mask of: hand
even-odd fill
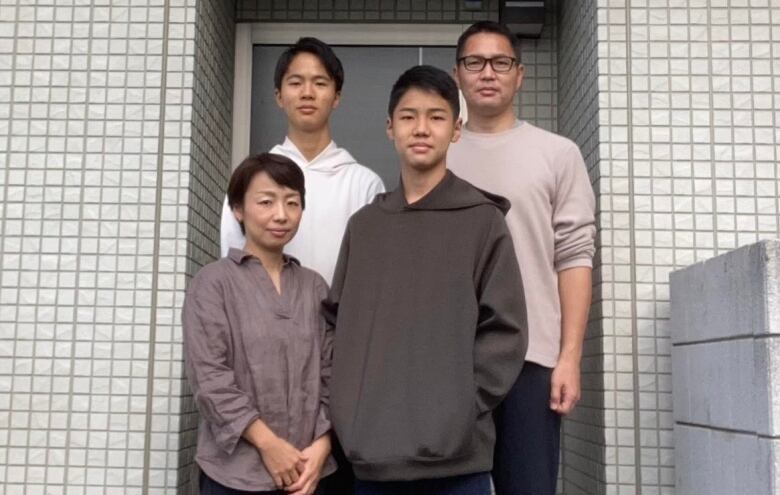
[[[296,483],[299,479],[299,475],[304,469],[307,459],[306,455],[284,440],[274,435],[264,441],[258,448],[263,462],[277,487],[281,489],[289,485]]]
[[[580,374],[580,369],[579,360],[569,359],[562,356],[558,362],[552,373],[551,380],[550,408],[554,411],[563,416],[567,415],[572,412],[581,395]]]
[[[297,482],[285,488],[291,495],[311,495],[317,487],[324,464],[331,450],[331,444],[329,434],[325,434],[316,440],[308,447],[303,450],[306,461]]]

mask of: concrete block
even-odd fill
[[[740,339],[692,345],[675,346],[672,357],[673,365],[673,412],[675,421],[746,431],[756,431],[756,404],[754,389],[754,339]]]
[[[778,241],[762,241],[671,273],[670,277],[671,313],[670,329],[673,344],[728,338],[766,332],[766,273],[768,252],[773,256],[778,255]]]
[[[754,461],[763,455],[761,449],[769,450],[771,446],[761,446],[758,438],[755,434],[731,432],[678,424],[675,428],[676,450],[676,488],[678,494],[695,494],[722,495],[772,493],[759,488],[767,484],[772,471]]]
[[[755,493],[780,495],[780,241],[764,241],[673,273],[671,279],[672,308],[670,325],[672,341],[672,386],[677,494],[710,494]]]
[[[774,495],[780,495],[780,439],[774,438],[758,438],[757,469],[759,473],[759,477],[756,484],[757,491],[753,493],[764,493]]]
[[[690,422],[691,411],[690,404],[689,383],[693,383],[690,378],[688,352],[690,346],[673,346],[671,351],[672,359],[672,377],[673,414],[675,421]]]
[[[766,275],[766,289],[765,287],[767,315],[766,333],[772,335],[780,335],[780,241],[764,242],[766,263],[765,271]]]
[[[712,470],[711,453],[711,430],[677,424],[675,428],[676,471],[676,488],[678,493],[683,494],[711,493]]]
[[[756,430],[758,434],[769,437],[780,438],[780,337],[774,336],[756,340],[754,367],[755,373],[755,378]]]

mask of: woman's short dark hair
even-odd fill
[[[230,179],[227,192],[228,202],[231,210],[243,206],[244,198],[251,182],[258,173],[267,173],[272,180],[281,186],[289,188],[299,193],[301,197],[301,208],[305,208],[305,184],[303,172],[297,164],[288,158],[281,155],[269,153],[264,153],[250,156],[243,160],[233,173]]]
[[[341,91],[344,80],[344,73],[342,65],[339,59],[335,54],[330,46],[316,38],[310,37],[301,37],[296,43],[285,50],[278,58],[274,75],[274,86],[276,90],[281,90],[282,81],[290,66],[294,58],[301,53],[308,53],[317,57],[325,69],[329,76],[334,81],[337,94]]]
[[[392,118],[393,112],[401,99],[410,89],[417,89],[437,94],[447,101],[452,110],[454,119],[458,118],[460,110],[459,95],[457,86],[450,74],[438,68],[428,65],[417,65],[404,72],[393,85],[390,96],[388,107],[388,116]]]

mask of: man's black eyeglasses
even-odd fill
[[[488,62],[496,73],[505,73],[510,71],[519,62],[515,58],[507,56],[498,56],[490,58],[486,58],[479,56],[465,56],[458,59],[458,62],[463,64],[464,68],[468,71],[477,72],[482,71]]]

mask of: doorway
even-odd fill
[[[419,64],[430,64],[449,72],[454,64],[455,47],[368,46],[333,46],[334,50],[344,66],[345,80],[340,103],[331,118],[332,135],[337,144],[350,152],[358,162],[374,170],[382,179],[388,189],[396,187],[398,179],[398,159],[392,144],[385,135],[388,99],[392,85],[400,74],[411,66]],[[285,115],[275,102],[272,76],[277,58],[287,46],[255,45],[253,49],[252,100],[250,134],[250,151],[254,153],[269,149],[284,139],[286,128]]]
[[[366,27],[359,24],[337,25],[316,24],[282,29],[278,25],[237,25],[237,66],[237,80],[243,74],[243,81],[236,81],[234,113],[234,165],[249,153],[267,150],[284,139],[286,128],[286,118],[274,99],[273,75],[277,57],[300,36],[316,36],[331,45],[344,66],[345,78],[340,104],[331,117],[331,125],[334,141],[353,155],[357,161],[375,171],[390,190],[397,185],[399,176],[397,155],[385,132],[389,94],[393,83],[403,71],[417,64],[429,64],[450,72],[455,62],[455,41],[464,27],[460,25],[438,25],[428,31],[428,26],[410,25],[375,25]]]

